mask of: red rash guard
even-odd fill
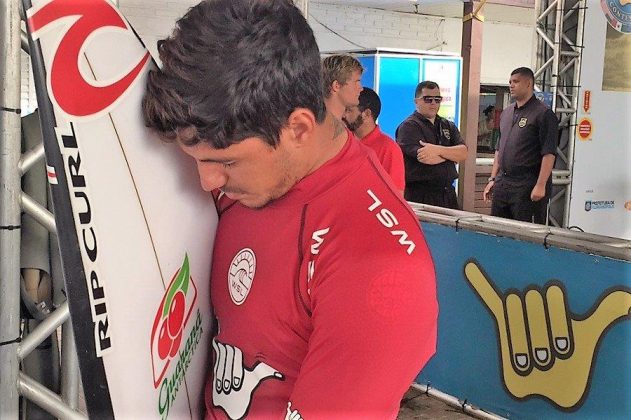
[[[338,155],[299,182],[284,196],[261,209],[249,209],[224,197],[219,200],[220,217],[214,251],[211,284],[211,297],[220,332],[213,342],[213,363],[206,389],[207,418],[274,418],[309,419],[396,418],[401,397],[435,350],[438,307],[436,296],[434,266],[417,219],[372,153],[355,141],[348,141]]]

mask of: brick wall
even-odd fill
[[[321,50],[326,51],[355,49],[360,48],[387,47],[442,50],[444,46],[446,31],[450,19],[386,11],[375,9],[333,5],[311,2],[309,6],[309,22],[313,28]]]
[[[428,50],[460,53],[461,49],[462,23],[461,19],[419,15],[411,13],[391,12],[382,10],[317,3],[312,1],[309,5],[309,22],[313,28],[321,51],[337,51],[378,47]],[[493,84],[506,84],[510,73],[515,68],[521,66],[532,66],[534,62],[534,9],[523,9],[525,22],[533,22],[523,24],[496,22],[488,20],[484,23],[483,50],[481,77],[482,83]]]

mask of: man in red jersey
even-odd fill
[[[416,216],[394,188],[373,153],[351,139],[339,120],[325,111],[319,53],[313,32],[298,9],[289,0],[210,0],[193,7],[177,24],[175,32],[158,46],[163,67],[150,73],[143,108],[146,123],[167,140],[175,141],[196,163],[203,189],[222,192],[216,201],[220,215],[212,263],[211,298],[219,329],[212,342],[213,362],[206,388],[207,419],[303,418],[308,419],[396,418],[402,394],[434,353],[436,345],[437,307],[434,267]]]
[[[405,188],[405,173],[403,155],[401,150],[397,143],[391,138],[380,130],[376,122],[381,110],[381,102],[379,97],[375,91],[369,88],[365,87],[360,94],[359,99],[359,105],[347,107],[343,119],[346,125],[364,145],[372,149],[376,154],[378,159],[386,171],[390,176],[394,184],[402,195]]]

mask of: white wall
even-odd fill
[[[481,77],[482,83],[491,84],[503,84],[507,86],[510,72],[516,68],[524,66],[534,68],[536,52],[534,24],[529,25],[506,24],[495,22],[485,22],[483,36],[482,59]]]
[[[174,0],[170,1],[162,0],[118,0],[119,8],[140,36],[148,49],[152,53],[153,57],[157,58],[156,42],[168,36],[171,32],[177,19],[186,13],[189,8],[199,2],[199,0]]]
[[[336,51],[363,48],[387,47],[394,48],[406,48],[460,53],[461,49],[462,23],[461,19],[417,15],[412,13],[391,12],[382,10],[325,4],[312,2],[309,6],[309,22],[313,28],[321,51]],[[516,66],[534,66],[534,10],[524,8],[524,24],[492,22],[488,19],[484,24],[481,82],[487,84],[506,84],[510,73]]]

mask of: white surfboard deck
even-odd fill
[[[44,140],[68,298],[89,417],[198,419],[202,415],[204,382],[208,364],[208,351],[212,327],[209,285],[211,259],[217,216],[211,196],[201,190],[195,166],[176,146],[163,143],[144,126],[141,115],[141,103],[149,69],[155,66],[145,47],[116,8],[105,0],[35,0],[27,13],[31,35],[40,42],[46,74],[46,84],[54,112],[56,140]],[[65,211],[62,199],[69,200],[71,211]],[[139,71],[125,78],[134,67]],[[53,162],[60,152],[61,161]]]

